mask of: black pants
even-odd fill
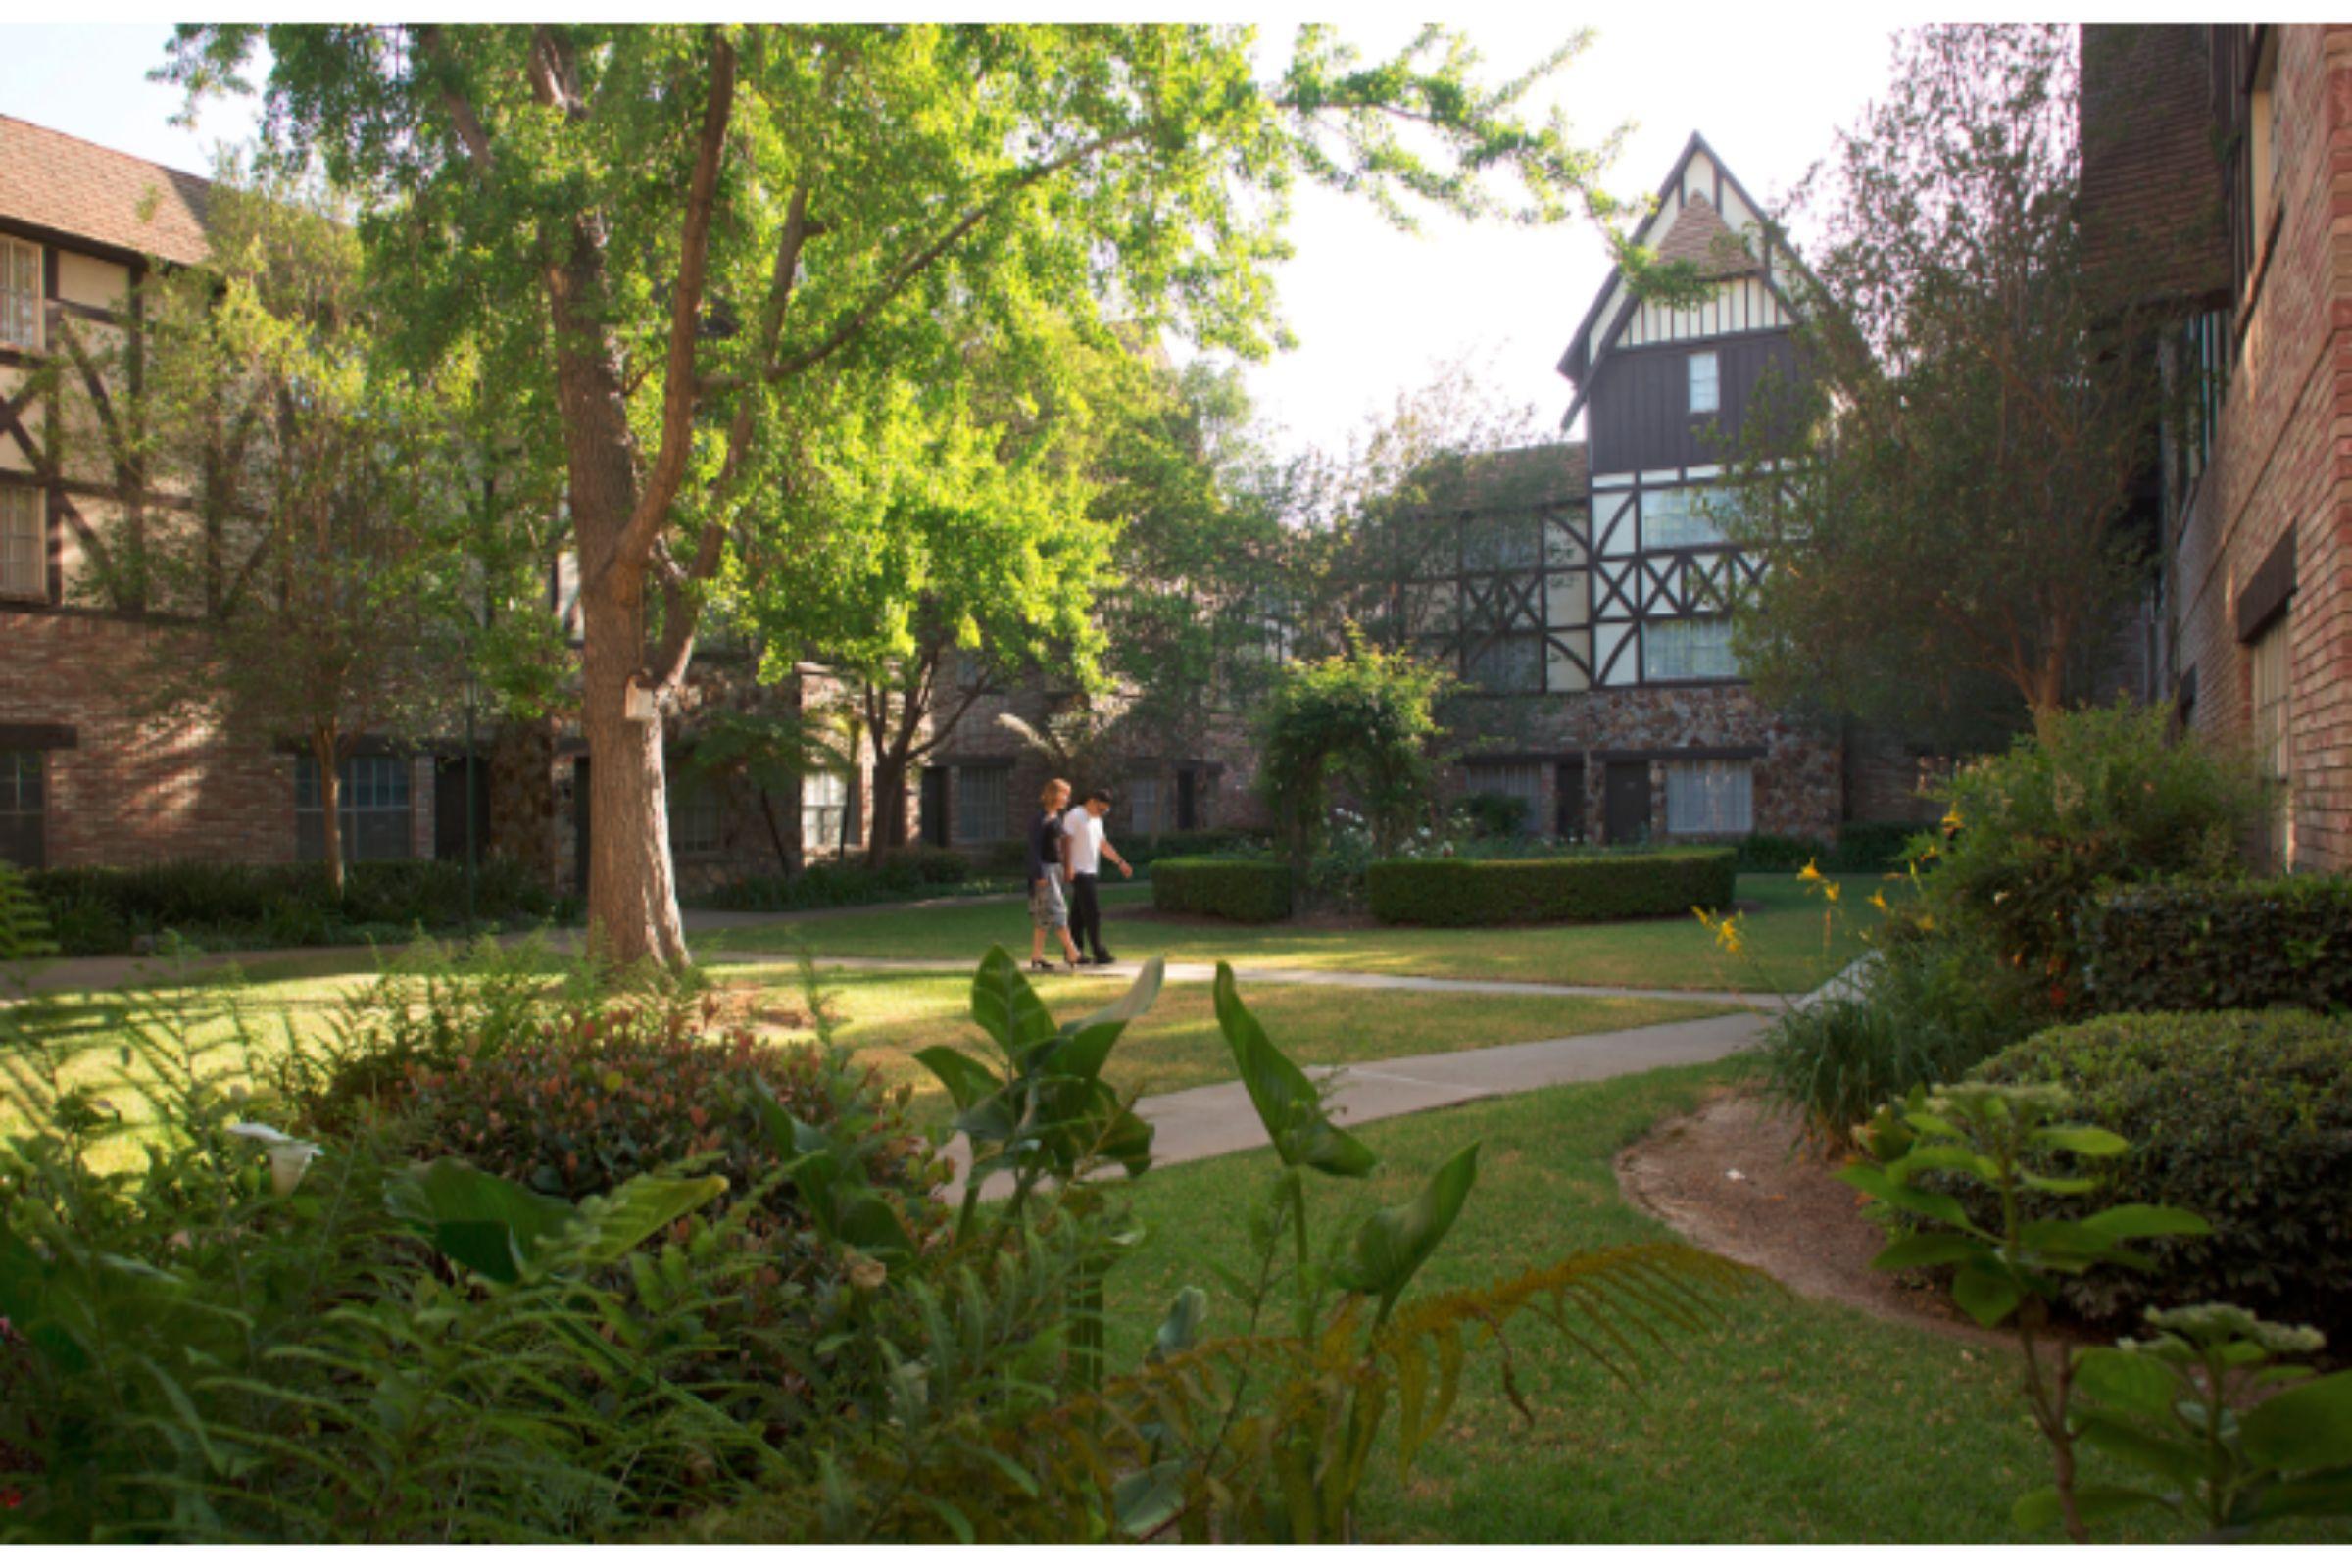
[[[1071,878],[1070,931],[1074,945],[1081,951],[1099,956],[1105,952],[1102,935],[1102,920],[1098,890],[1099,876],[1091,873],[1074,873]]]

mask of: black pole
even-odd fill
[[[466,828],[466,904],[469,935],[476,922],[476,858],[475,712],[476,693],[475,681],[469,669],[467,679],[466,760],[464,780]]]

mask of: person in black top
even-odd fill
[[[1051,779],[1041,793],[1041,814],[1028,830],[1026,859],[1033,931],[1031,968],[1046,972],[1052,967],[1044,958],[1044,944],[1049,930],[1056,937],[1064,955],[1063,972],[1074,972],[1079,957],[1069,932],[1062,873],[1063,855],[1061,814],[1068,802],[1072,787],[1062,779]]]

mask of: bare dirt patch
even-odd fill
[[[1868,1268],[1888,1238],[1862,1212],[1857,1192],[1833,1178],[1835,1166],[1796,1147],[1797,1122],[1754,1096],[1726,1088],[1692,1114],[1663,1122],[1620,1154],[1614,1168],[1627,1200],[1710,1251],[1760,1269],[1796,1293],[1991,1347],[2009,1342],[1970,1323],[1939,1291]]]

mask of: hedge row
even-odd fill
[[[1737,845],[1740,872],[1794,872],[1809,862],[1826,872],[1872,873],[1902,869],[1907,845],[1930,825],[1910,822],[1857,821],[1840,825],[1834,843],[1813,838],[1754,832]]]
[[[69,956],[122,953],[168,930],[206,947],[280,947],[324,945],[373,938],[400,938],[418,925],[437,930],[462,926],[467,913],[464,863],[431,859],[351,863],[340,900],[330,888],[323,865],[170,862],[134,867],[82,867],[33,871],[24,880],[43,908],[55,942]],[[494,860],[478,865],[474,900],[477,918],[500,923],[563,918],[572,906],[555,898],[517,863]]]
[[[1171,858],[1154,863],[1151,881],[1154,908],[1164,912],[1208,915],[1251,924],[1287,919],[1293,908],[1293,878],[1289,864],[1274,860],[1205,858]]]
[[[2077,1093],[2079,1120],[2114,1131],[2132,1146],[2123,1157],[2095,1162],[2102,1184],[2097,1203],[2172,1203],[2201,1215],[2214,1227],[2210,1238],[2155,1238],[2141,1245],[2160,1265],[2150,1274],[2105,1269],[2066,1282],[2070,1304],[2092,1319],[2124,1323],[2145,1306],[2230,1300],[2278,1320],[2315,1324],[2339,1345],[2352,1330],[2352,1020],[2276,1009],[2186,1014],[2120,1014],[2042,1032],[1991,1059],[1976,1075],[1995,1082],[2062,1084]],[[2035,1218],[2078,1213],[2081,1200],[2028,1195]]]
[[[2084,990],[2091,1007],[2100,1012],[2180,1012],[2289,1004],[2321,1009],[2352,1006],[2352,878],[2301,876],[2237,884],[2163,883],[2128,889],[2087,904],[2076,917]]]
[[[1722,848],[1696,848],[1529,860],[1441,858],[1375,862],[1366,877],[1370,910],[1377,919],[1392,923],[1446,926],[1601,921],[1688,914],[1692,907],[1723,908],[1734,901],[1737,853]]]
[[[968,892],[1002,891],[1009,882],[1017,886],[1019,871],[992,878],[982,875],[970,858],[952,851],[926,845],[889,851],[880,866],[869,866],[859,859],[815,861],[789,878],[765,873],[735,878],[693,902],[716,909],[772,912],[846,906]]]

